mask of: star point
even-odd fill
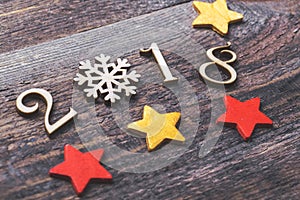
[[[111,180],[112,176],[106,169],[99,164],[99,162],[104,152],[102,149],[96,150],[89,152],[83,153],[79,151],[70,145],[66,144],[64,148],[64,153],[65,161],[61,163],[50,169],[49,174],[52,176],[61,176],[70,178],[74,189],[77,195],[80,195],[84,190],[91,179],[100,179]]]
[[[243,138],[244,140],[248,140],[251,136],[254,129],[257,124],[270,125],[272,125],[272,120],[259,110],[260,104],[260,98],[255,98],[242,102],[230,96],[225,96],[224,101],[226,109],[226,113],[222,114],[217,120],[217,123],[222,122],[230,124],[236,124],[236,127],[238,131]]]
[[[243,15],[239,13],[229,10],[226,3],[226,0],[217,0],[213,3],[209,3],[196,1],[193,2],[193,6],[195,10],[199,13],[199,15],[192,23],[193,27],[212,27],[213,30],[222,35],[226,35],[228,32],[228,27],[229,23],[240,21],[243,19]]]
[[[148,149],[148,151],[154,150],[158,145],[166,139],[176,140],[179,141],[183,142],[186,140],[176,127],[177,122],[180,118],[180,113],[178,112],[174,112],[170,113],[162,114],[159,113],[149,106],[145,106],[144,109],[143,115],[143,119],[129,124],[127,129],[135,130],[141,132],[146,133],[146,141]]]

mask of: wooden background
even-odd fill
[[[43,126],[44,104],[38,114],[30,118],[25,118],[17,114],[14,101],[21,92],[34,87],[46,89],[53,95],[55,105],[51,120],[54,121],[64,115],[72,104],[73,77],[77,71],[78,61],[86,57],[80,54],[72,60],[73,53],[83,49],[94,48],[93,40],[108,30],[122,26],[129,31],[134,31],[133,25],[136,21],[170,27],[175,20],[185,27],[186,34],[206,49],[231,41],[233,50],[237,53],[238,59],[234,66],[238,73],[238,82],[226,88],[226,93],[243,101],[257,96],[262,99],[261,110],[275,122],[272,128],[256,128],[250,141],[244,142],[235,129],[225,127],[217,143],[209,154],[203,158],[199,158],[198,154],[209,125],[211,111],[209,94],[205,85],[195,70],[175,55],[164,52],[170,67],[179,70],[194,88],[198,97],[201,114],[197,135],[189,149],[177,161],[162,169],[150,173],[138,174],[123,172],[107,167],[114,177],[112,183],[90,183],[83,194],[81,199],[274,199],[300,199],[300,166],[299,121],[300,48],[300,5],[298,0],[274,1],[257,1],[253,0],[227,1],[230,8],[244,14],[245,18],[242,23],[230,25],[230,33],[224,38],[208,29],[193,29],[190,24],[197,15],[192,8],[191,2],[182,0],[102,1],[74,1],[52,0],[30,1],[2,0],[0,4],[0,127],[0,185],[1,199],[77,199],[70,183],[62,180],[49,177],[47,172],[50,168],[63,161],[63,146],[68,143],[81,150],[86,151],[75,129],[74,124],[70,123],[52,137],[48,137]],[[108,106],[101,99],[97,101],[98,120],[113,142],[127,150],[146,148],[144,139],[125,136],[113,122],[113,117]],[[150,85],[140,90],[134,101],[138,106],[131,106],[132,119],[139,119],[142,113],[142,105],[157,104],[157,95],[168,93],[162,87]],[[179,109],[175,100],[166,95],[161,95],[159,103],[171,103],[170,109]],[[131,54],[131,59],[135,62],[154,62],[146,59],[139,60],[138,55]],[[80,32],[82,34],[67,37]],[[105,39],[110,39],[108,34]]]

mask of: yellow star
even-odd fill
[[[243,19],[243,15],[239,13],[229,10],[226,3],[226,0],[217,0],[213,3],[209,3],[194,1],[193,4],[194,7],[197,12],[200,13],[198,17],[193,21],[193,27],[203,26],[207,26],[211,27],[212,25],[213,30],[222,35],[224,35],[228,33],[228,24],[232,22],[236,22],[241,20]]]
[[[174,112],[170,113],[162,114],[159,113],[149,106],[145,106],[144,109],[143,115],[143,119],[129,124],[128,127],[130,129],[145,133],[147,134],[146,139],[148,150],[149,151],[150,151],[157,147],[163,140],[167,139],[171,139],[179,141],[185,141],[185,139],[182,135],[177,129],[176,127],[175,127],[180,117],[180,113],[178,112]]]

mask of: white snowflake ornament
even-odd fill
[[[136,94],[136,87],[131,85],[130,81],[138,82],[138,78],[142,76],[136,73],[135,69],[127,75],[127,70],[131,65],[129,64],[127,59],[117,59],[117,65],[114,63],[109,63],[110,57],[102,54],[99,56],[95,57],[95,63],[93,66],[89,60],[80,62],[79,69],[84,72],[80,73],[77,73],[74,81],[78,82],[78,85],[82,85],[86,83],[86,86],[83,91],[85,92],[87,97],[92,97],[96,99],[98,96],[98,91],[102,94],[106,94],[104,100],[108,101],[109,100],[113,103],[121,97],[116,93],[120,93],[124,90],[127,97],[131,94]]]

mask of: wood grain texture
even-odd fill
[[[226,93],[243,101],[257,96],[262,99],[261,110],[275,122],[272,128],[259,128],[255,130],[249,142],[244,142],[235,129],[225,127],[218,141],[209,154],[203,158],[198,158],[199,150],[205,139],[211,117],[210,95],[206,85],[200,78],[196,69],[186,60],[166,49],[163,52],[170,67],[183,75],[196,92],[201,114],[197,134],[188,150],[177,160],[168,166],[154,172],[138,174],[124,172],[107,167],[113,176],[113,184],[90,183],[83,195],[83,199],[297,199],[300,195],[300,171],[299,118],[300,52],[299,11],[291,12],[298,4],[294,4],[291,8],[278,10],[275,2],[239,1],[230,1],[230,8],[244,14],[245,18],[242,23],[230,25],[230,34],[224,38],[208,29],[191,29],[191,23],[196,15],[189,3],[176,6],[68,37],[13,52],[0,54],[0,125],[1,129],[0,146],[1,150],[0,167],[1,199],[72,199],[77,198],[69,182],[48,177],[48,169],[63,161],[63,145],[68,143],[86,152],[72,122],[50,138],[46,134],[43,124],[45,106],[41,103],[41,111],[31,118],[25,118],[17,114],[15,107],[15,101],[18,95],[25,90],[35,87],[46,89],[53,94],[55,105],[51,120],[55,121],[66,113],[72,104],[73,77],[77,71],[79,61],[93,58],[99,48],[106,49],[106,53],[111,53],[110,40],[118,35],[129,35],[128,40],[134,39],[139,43],[143,38],[143,33],[152,30],[136,26],[147,22],[147,26],[161,27],[179,30],[198,45],[200,49],[194,49],[195,56],[202,48],[206,49],[232,41],[232,48],[238,56],[237,62],[233,65],[238,74],[238,82],[226,88]],[[112,142],[124,149],[144,153],[146,148],[144,139],[126,135],[117,125],[109,105],[104,104],[102,99],[96,101],[97,120]],[[158,103],[166,106],[171,111],[180,109],[176,98],[163,85],[149,84],[138,89],[138,93],[132,100],[130,106],[130,114],[133,119],[140,119],[143,105],[154,105]],[[137,52],[121,49],[132,63],[133,68],[150,79],[160,75],[157,67],[149,74],[149,69],[138,66],[154,63],[153,59],[140,57]],[[166,39],[168,43],[177,42],[178,37]],[[217,114],[222,114],[224,108],[222,102]],[[97,140],[85,145],[93,146]],[[16,1],[5,1],[10,4]],[[117,154],[113,159],[119,159]]]
[[[26,0],[24,1],[14,0],[0,2],[0,53],[6,52],[19,49],[44,42],[63,37],[113,23],[126,19],[148,13],[165,8],[181,3],[188,2],[188,0],[153,0],[149,1],[143,0],[126,1],[122,0],[113,0],[105,1],[91,0],[87,1],[81,0],[72,1],[64,0],[48,0],[34,1]]]

